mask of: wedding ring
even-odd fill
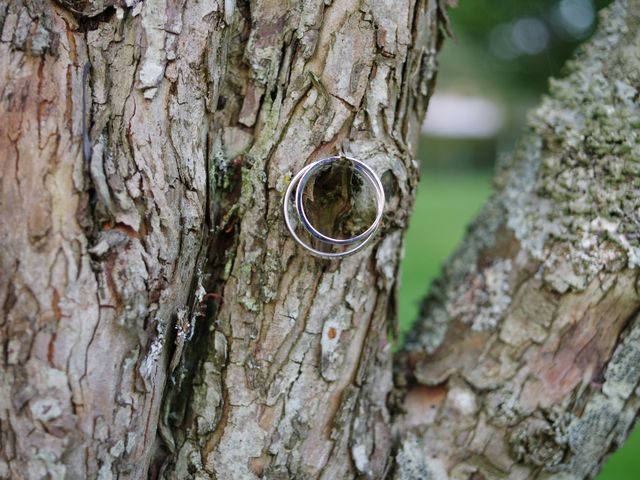
[[[310,165],[310,167],[300,178],[296,189],[295,204],[298,215],[303,226],[308,232],[316,238],[326,243],[334,245],[347,245],[352,244],[369,237],[376,231],[381,221],[384,209],[384,191],[380,180],[374,171],[361,161],[350,157],[343,156],[341,157],[330,157],[319,160]],[[376,193],[377,208],[376,217],[373,223],[363,232],[353,237],[346,239],[338,239],[327,236],[318,231],[311,223],[308,218],[304,209],[303,198],[304,189],[307,183],[314,173],[318,171],[325,166],[331,163],[342,159],[350,161],[353,165],[355,170],[360,172],[370,183]]]
[[[283,206],[285,222],[289,231],[296,242],[312,254],[322,258],[338,258],[353,254],[365,246],[373,237],[380,225],[384,211],[385,199],[384,189],[379,177],[372,169],[361,161],[354,158],[342,155],[334,156],[318,160],[306,166],[296,174],[289,184],[284,197]],[[304,190],[310,179],[324,167],[341,160],[346,160],[350,162],[355,171],[362,175],[374,190],[376,203],[376,216],[371,225],[364,231],[352,237],[344,239],[334,238],[320,232],[310,221],[305,210],[303,199]],[[293,193],[295,188],[295,211],[298,217],[298,221],[302,226],[313,238],[326,245],[341,246],[358,244],[344,251],[329,252],[318,250],[303,240],[297,233],[290,216],[290,199]]]

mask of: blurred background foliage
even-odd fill
[[[454,39],[447,39],[440,55],[440,70],[436,91],[429,108],[418,151],[422,172],[415,208],[407,236],[401,274],[399,319],[401,332],[406,332],[417,317],[419,303],[432,280],[436,277],[445,258],[451,254],[464,234],[466,226],[491,193],[491,176],[496,158],[512,151],[526,123],[526,112],[537,104],[547,89],[548,78],[562,76],[564,64],[580,43],[592,35],[597,23],[597,12],[611,2],[604,0],[462,0],[456,8],[449,10]],[[625,447],[612,455],[597,480],[640,480],[640,426],[636,428]]]

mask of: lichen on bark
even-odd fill
[[[400,360],[394,387],[391,345],[400,252],[418,178],[418,166],[412,156],[437,69],[436,55],[447,25],[442,3],[435,0],[295,1],[287,6],[268,0],[107,1],[0,1],[0,106],[4,122],[0,126],[0,208],[5,228],[0,239],[0,382],[0,478],[437,478],[470,476],[592,475],[608,447],[622,441],[638,411],[637,194],[637,145],[637,70],[637,5],[618,1],[604,19],[603,30],[533,118],[531,135],[498,178],[499,192],[487,205],[423,309],[423,317]],[[309,161],[342,151],[362,159],[381,175],[388,201],[380,235],[358,256],[330,263],[304,255],[288,235],[281,219],[281,198],[292,176]]]
[[[425,468],[442,466],[451,478],[585,478],[594,476],[609,453],[623,442],[640,410],[639,384],[640,364],[630,364],[638,353],[632,343],[637,334],[640,299],[638,292],[638,267],[640,211],[640,146],[637,127],[640,116],[637,86],[640,81],[640,11],[638,3],[619,0],[602,12],[597,33],[569,64],[567,77],[551,81],[550,92],[530,115],[529,128],[513,156],[498,165],[495,194],[482,211],[422,306],[421,315],[398,362],[397,385],[406,389],[400,398],[395,419],[402,454],[412,458],[429,455]]]
[[[389,414],[384,400],[391,387],[388,312],[392,310],[401,242],[418,175],[411,153],[434,82],[443,11],[435,0],[403,1],[292,2],[287,9],[273,1],[32,1],[0,4],[3,112],[9,117],[0,139],[3,157],[2,212],[14,229],[2,238],[3,275],[0,292],[4,316],[0,331],[3,357],[0,423],[2,476],[101,478],[159,476],[166,478],[351,477],[383,475],[390,463]],[[294,173],[308,161],[343,150],[369,162],[383,177],[394,216],[386,216],[381,234],[359,258],[327,263],[304,255],[286,233],[281,218],[281,196]]]
[[[220,217],[229,236],[224,269],[213,269],[206,289],[218,291],[223,299],[200,332],[210,338],[215,333],[226,338],[226,356],[222,362],[196,362],[194,379],[167,395],[168,408],[180,414],[166,417],[176,450],[166,459],[165,476],[178,479],[186,467],[196,476],[226,478],[352,478],[362,473],[376,479],[388,468],[390,445],[385,398],[391,385],[387,314],[394,290],[401,240],[418,174],[409,149],[418,132],[435,73],[434,56],[440,40],[441,9],[435,1],[413,3],[361,2],[298,2],[287,13],[267,1],[238,5],[230,25],[231,37],[247,39],[245,48],[229,44],[226,75],[220,85],[224,104],[215,117],[221,132],[214,156],[221,159]],[[300,253],[284,230],[281,217],[281,198],[291,177],[310,159],[334,154],[342,150],[368,162],[388,180],[396,217],[385,217],[382,235],[360,257],[326,263]],[[186,357],[210,358],[213,354],[210,341],[186,346]],[[210,418],[212,395],[221,409],[206,430],[198,431],[193,418]],[[200,387],[206,366],[214,375],[207,385],[217,385],[215,393]],[[386,378],[386,382],[370,386],[368,377]]]

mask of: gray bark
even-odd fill
[[[531,134],[497,179],[498,191],[446,268],[405,351],[397,357],[394,383],[389,335],[394,323],[396,277],[404,232],[419,172],[412,155],[436,71],[435,58],[447,20],[437,0],[306,2],[167,1],[28,0],[0,3],[0,146],[2,235],[0,239],[0,478],[303,478],[545,478],[553,475],[580,478],[594,473],[609,450],[622,442],[639,410],[638,229],[638,3],[619,1],[605,18],[603,29],[533,117]],[[359,255],[333,263],[312,258],[298,248],[282,226],[281,199],[290,178],[307,162],[342,150],[364,160],[382,174],[389,201],[380,236]],[[82,71],[89,64],[86,88]]]
[[[24,0],[0,3],[1,199],[3,225],[1,241],[0,326],[0,478],[234,478],[327,478],[382,477],[391,464],[390,416],[385,401],[392,387],[389,337],[401,243],[419,172],[412,153],[434,80],[443,14],[436,0],[241,2],[231,0],[135,1]],[[306,162],[341,150],[365,160],[382,175],[390,201],[381,234],[358,256],[337,262],[318,261],[299,250],[284,228],[280,205],[287,182]],[[83,86],[83,68],[89,62],[88,86]]]
[[[487,204],[422,306],[421,317],[397,363],[397,385],[405,390],[398,392],[394,428],[400,440],[396,478],[578,479],[594,477],[609,454],[624,442],[640,410],[640,149],[638,127],[640,120],[640,4],[636,1],[616,1],[602,16],[598,33],[570,64],[567,78],[552,81],[550,94],[531,115],[529,131],[513,156],[501,164],[496,179],[496,193]]]

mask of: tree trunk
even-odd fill
[[[639,5],[619,0],[606,18],[601,32],[538,111],[529,137],[498,177],[499,188],[431,294],[405,352],[398,354],[394,388],[389,332],[393,329],[398,262],[419,171],[412,155],[436,71],[435,58],[447,20],[437,0],[306,1],[274,2],[132,0],[0,1],[0,98],[2,102],[0,207],[2,214],[0,297],[0,478],[346,479],[351,478],[544,478],[558,472],[575,479],[593,474],[608,451],[623,440],[639,410],[640,345],[639,252],[638,33]],[[342,151],[362,159],[381,175],[388,198],[381,234],[358,255],[338,261],[315,260],[297,247],[282,224],[281,201],[288,182],[307,162]]]
[[[395,306],[395,286],[403,232],[413,200],[419,170],[412,155],[436,71],[435,58],[444,16],[436,0],[310,1],[251,1],[23,0],[0,3],[2,124],[0,134],[3,219],[1,297],[0,477],[5,478],[202,478],[325,478],[382,477],[391,464],[390,416],[384,400],[392,387],[388,330]],[[282,195],[291,177],[309,161],[341,150],[366,161],[382,176],[389,199],[381,235],[358,256],[329,263],[303,254],[285,230],[281,210]]]
[[[419,321],[397,362],[397,407],[394,428],[399,437],[398,478],[506,479],[574,479],[595,477],[606,457],[624,442],[640,410],[640,138],[638,128],[640,120],[640,1],[617,1],[602,15],[599,32],[569,65],[570,73],[564,80],[551,82],[551,93],[530,116],[530,128],[512,159],[501,164],[495,180],[497,190],[469,231],[462,245],[448,261],[442,275],[423,304]]]

